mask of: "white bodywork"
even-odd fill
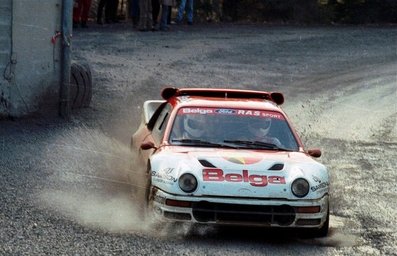
[[[175,207],[164,204],[166,199],[179,200],[184,200],[192,202],[198,202],[203,201],[207,202],[246,205],[280,206],[285,205],[296,207],[321,206],[321,211],[317,213],[297,213],[293,222],[287,226],[296,226],[295,221],[300,218],[314,218],[321,219],[321,222],[313,226],[320,227],[326,220],[328,208],[328,201],[329,179],[327,169],[321,164],[315,161],[304,153],[300,152],[253,151],[247,150],[199,148],[195,147],[169,147],[163,149],[151,157],[152,174],[152,185],[155,189],[154,202],[155,211],[160,217],[165,212],[180,212],[192,214],[191,222],[201,222],[193,217],[192,208]],[[179,177],[185,173],[191,173],[197,178],[198,184],[197,189],[189,194],[182,191],[178,184]],[[296,197],[291,190],[291,183],[298,178],[305,178],[310,185],[309,193],[303,198]],[[269,170],[273,165],[283,165],[282,170]],[[215,167],[204,167],[199,160],[209,163]],[[278,226],[271,222],[270,226]]]

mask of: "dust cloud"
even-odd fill
[[[141,232],[149,229],[151,223],[142,221],[139,217],[140,209],[131,191],[131,185],[127,175],[131,171],[130,166],[134,164],[129,147],[98,130],[79,125],[75,128],[59,135],[45,150],[43,167],[51,170],[52,174],[48,179],[49,183],[47,187],[39,193],[38,200],[46,208],[51,210],[64,217],[75,221],[81,225],[92,228],[97,228],[112,232]]]
[[[357,246],[363,243],[363,241],[358,235],[352,234],[347,234],[340,231],[346,226],[344,225],[350,221],[345,218],[341,217],[332,215],[330,215],[330,230],[327,236],[322,238],[302,239],[297,239],[301,242],[306,244],[310,244],[322,246],[327,247],[350,247]]]
[[[129,198],[117,197],[107,200],[95,195],[82,197],[77,191],[72,193],[65,191],[46,191],[39,196],[50,206],[57,209],[59,211],[66,217],[71,218],[80,224],[92,228],[98,228],[113,232],[120,232],[143,231],[149,227],[142,223],[138,216],[138,211]]]
[[[204,226],[200,227],[191,224],[159,223],[154,219],[149,217],[142,220],[140,207],[133,192],[131,183],[128,179],[128,172],[139,171],[128,146],[108,136],[104,132],[84,126],[80,126],[61,134],[45,149],[43,168],[52,170],[52,175],[47,179],[51,184],[38,194],[38,202],[45,208],[66,219],[72,220],[85,227],[104,230],[108,232],[121,233],[143,233],[159,237],[168,237],[181,238],[194,234],[202,237],[209,232],[214,231],[213,227]],[[133,184],[143,184],[143,182],[134,181]]]

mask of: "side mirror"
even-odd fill
[[[310,149],[306,152],[311,156],[317,158],[321,156],[322,154],[321,150],[317,148],[313,149]]]
[[[151,141],[147,141],[149,142],[143,142],[140,147],[142,150],[146,150],[154,148],[156,148],[153,142]]]

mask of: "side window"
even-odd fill
[[[155,123],[154,124],[152,132],[152,135],[156,143],[160,143],[160,142],[163,137],[167,124],[170,115],[171,109],[171,105],[169,104],[167,104],[163,109],[159,115]]]

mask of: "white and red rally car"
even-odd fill
[[[319,149],[305,150],[286,115],[279,106],[285,101],[282,93],[246,90],[195,88],[167,88],[162,91],[163,100],[149,100],[144,103],[141,125],[132,137],[131,148],[136,160],[129,177],[138,198],[144,209],[162,220],[212,224],[252,225],[272,227],[303,228],[316,236],[327,236],[329,223],[329,181],[328,172],[325,166],[312,159],[322,155]]]

